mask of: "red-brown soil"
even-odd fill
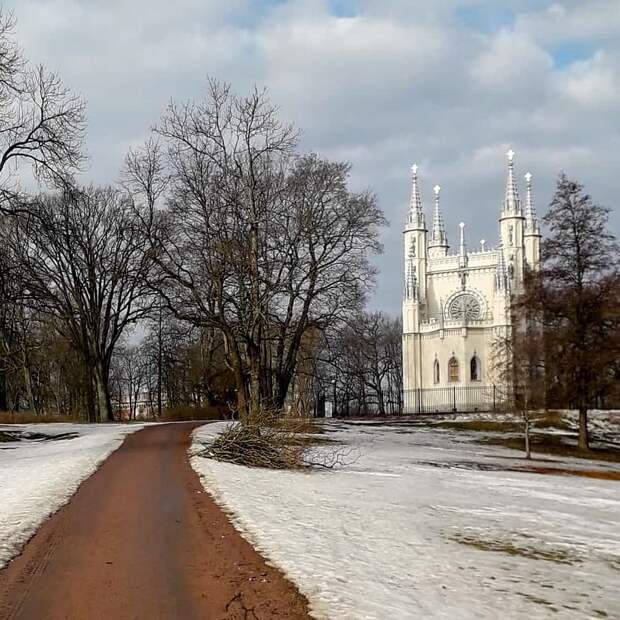
[[[43,620],[207,619],[287,619],[309,618],[307,602],[281,572],[270,566],[235,530],[228,519],[203,489],[197,476],[188,463],[189,434],[197,423],[150,427],[130,435],[93,476],[84,482],[68,504],[44,523],[19,556],[0,572],[0,618]]]

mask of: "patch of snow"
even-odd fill
[[[73,432],[77,437],[57,440],[22,440],[14,442],[0,443],[0,568],[4,567],[19,552],[45,519],[55,512],[71,498],[81,482],[95,472],[98,467],[123,441],[125,436],[145,426],[138,424],[99,424],[95,425],[59,423],[55,424],[25,424],[0,426],[0,431],[11,433],[20,432],[25,437],[32,433],[38,435],[55,436]]]
[[[262,554],[283,570],[309,599],[316,618],[360,619],[411,618],[471,619],[504,617],[514,619],[620,617],[617,585],[620,568],[620,489],[619,482],[572,476],[546,475],[506,470],[523,464],[522,453],[498,447],[473,445],[464,431],[418,427],[413,428],[353,426],[333,421],[324,425],[331,438],[359,449],[359,460],[334,471],[280,471],[246,468],[197,456],[201,447],[224,428],[225,423],[203,426],[194,431],[191,463],[216,501],[229,512],[236,527]],[[618,465],[545,457],[544,461],[530,461],[533,466],[559,465],[618,472]],[[478,465],[492,468],[488,470],[475,469]]]

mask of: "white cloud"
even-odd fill
[[[550,55],[534,42],[530,37],[507,30],[502,30],[492,38],[489,44],[472,60],[470,72],[472,76],[483,88],[509,96],[534,88],[544,88],[546,79],[553,65]]]
[[[113,181],[128,145],[141,140],[171,97],[182,99],[202,95],[207,74],[232,82],[238,92],[257,84],[268,87],[285,120],[294,121],[303,131],[303,148],[353,162],[353,186],[374,188],[393,227],[385,232],[386,254],[378,261],[382,272],[376,304],[395,313],[399,310],[401,286],[401,225],[407,209],[410,163],[418,161],[425,207],[430,213],[432,184],[440,182],[445,218],[453,239],[460,219],[468,222],[468,237],[494,239],[504,182],[506,148],[514,147],[520,176],[529,168],[535,176],[537,205],[541,211],[550,198],[560,168],[582,179],[597,201],[615,207],[617,170],[620,166],[620,153],[610,137],[619,135],[620,3],[616,0],[566,0],[559,4],[506,0],[501,5],[515,13],[514,27],[484,34],[458,20],[457,9],[472,5],[464,0],[441,0],[425,3],[402,0],[358,0],[353,16],[337,16],[327,0],[150,0],[96,2],[92,0],[4,0],[17,16],[19,41],[29,57],[58,70],[68,84],[88,98],[90,169],[85,177],[100,182]],[[554,46],[577,39],[598,52],[591,57],[558,70],[553,61]],[[497,2],[477,0],[478,10],[496,10]]]
[[[577,103],[583,106],[598,110],[609,108],[615,109],[615,114],[620,114],[620,78],[616,67],[607,54],[599,50],[591,59],[573,64],[567,71],[563,81],[565,93]]]
[[[544,41],[548,43],[559,42],[567,39],[574,40],[590,40],[594,38],[600,41],[605,41],[617,39],[620,28],[620,3],[616,0],[571,0],[550,4],[546,9],[526,12],[519,15],[516,21],[516,30],[526,33],[540,41]]]

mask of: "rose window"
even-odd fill
[[[480,303],[477,298],[469,294],[463,294],[456,297],[450,304],[448,311],[449,319],[459,320],[466,319],[471,320],[480,319],[481,311]]]

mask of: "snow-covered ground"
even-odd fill
[[[144,427],[138,424],[108,424],[94,425],[61,423],[63,424],[32,424],[0,426],[0,432],[19,433],[36,437],[40,435],[55,436],[68,434],[68,438],[55,440],[40,438],[0,443],[0,568],[16,555],[45,519],[66,503],[75,492],[82,481],[92,474],[111,452],[120,446],[126,435]]]
[[[377,427],[328,423],[331,438],[359,448],[358,460],[337,470],[300,472],[251,469],[194,456],[191,461],[207,489],[230,514],[237,528],[268,558],[283,569],[309,599],[317,618],[376,619],[440,618],[449,619],[508,618],[515,619],[620,617],[619,581],[620,577],[620,482],[583,477],[507,471],[523,464],[520,452],[474,444],[467,432],[436,428]],[[619,472],[620,468],[614,464],[549,459],[531,464],[547,467],[567,464],[575,468]],[[224,427],[220,423],[198,428],[194,433],[194,452]]]

